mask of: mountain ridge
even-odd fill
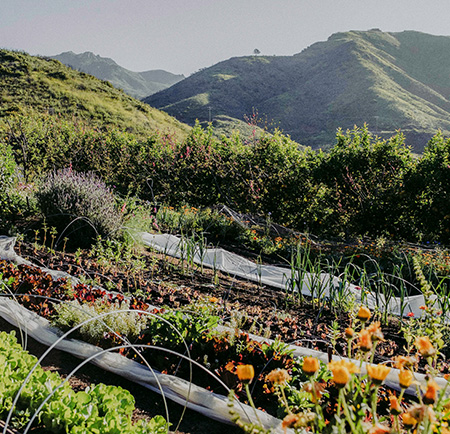
[[[147,105],[112,86],[109,82],[75,70],[52,58],[33,56],[23,52],[0,49],[0,119],[16,115],[51,114],[74,122],[82,121],[91,127],[100,128],[114,127],[121,130],[130,132],[142,138],[147,138],[158,132],[170,134],[182,139],[187,136],[191,128],[165,113]]]
[[[89,51],[77,54],[72,51],[67,51],[50,57],[76,70],[81,71],[94,76],[102,80],[108,81],[117,88],[121,89],[128,94],[138,99],[149,96],[151,94],[164,89],[184,79],[184,75],[178,75],[160,69],[138,72],[131,71],[117,64],[113,59],[97,55]]]
[[[368,31],[354,31],[335,33],[325,41],[317,42],[293,56],[251,56],[231,58],[196,73],[171,87],[144,98],[145,102],[164,111],[189,124],[206,119],[209,113],[241,119],[255,108],[299,143],[317,148],[331,146],[338,128],[349,129],[367,122],[372,132],[382,137],[389,137],[399,129],[405,134],[407,143],[420,152],[429,138],[439,130],[450,133],[450,37],[430,35],[413,31],[394,33],[373,29]]]

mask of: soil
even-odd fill
[[[239,326],[241,330],[263,334],[272,339],[280,338],[284,343],[298,345],[326,352],[330,351],[331,344],[330,337],[332,323],[336,322],[342,332],[350,323],[349,314],[322,303],[319,307],[313,306],[309,300],[275,289],[218,272],[214,274],[213,270],[196,266],[188,270],[175,258],[169,258],[161,254],[146,250],[139,251],[140,259],[145,262],[144,270],[136,273],[123,271],[118,267],[109,269],[84,253],[80,256],[72,253],[51,253],[43,249],[36,249],[30,244],[21,243],[16,246],[17,253],[37,265],[64,271],[75,277],[94,279],[97,284],[104,287],[114,281],[114,290],[133,293],[138,289],[156,306],[183,307],[199,299],[217,299],[222,309],[222,316],[227,317],[232,312],[241,311]],[[385,341],[377,346],[377,361],[382,362],[402,353],[405,342],[399,334],[400,320],[391,317],[389,323],[382,326]],[[345,340],[340,338],[335,348],[342,356],[346,353]],[[251,253],[241,250],[241,254],[251,257]]]
[[[245,316],[240,325],[241,329],[265,331],[273,339],[278,336],[286,343],[294,343],[323,351],[331,349],[330,339],[331,325],[335,320],[342,331],[349,323],[348,314],[332,310],[326,305],[316,309],[307,301],[302,301],[284,292],[228,276],[219,272],[216,276],[212,270],[182,270],[182,265],[177,259],[167,259],[163,255],[147,251],[140,252],[140,259],[145,261],[144,271],[133,273],[127,270],[102,266],[85,252],[78,254],[57,252],[49,253],[48,249],[36,248],[30,244],[22,243],[17,245],[16,252],[37,265],[68,272],[72,275],[96,280],[99,285],[107,286],[108,282],[114,282],[115,286],[125,292],[133,292],[136,287],[151,297],[151,303],[158,306],[184,306],[199,298],[215,298],[222,307],[225,316],[234,310],[245,312]],[[69,382],[78,391],[93,383],[115,384],[129,390],[136,398],[136,418],[148,418],[159,414],[166,416],[161,396],[147,389],[91,365],[85,365]],[[190,410],[184,412],[181,406],[168,401],[170,421],[174,430],[180,421],[178,433],[201,433],[208,432],[234,434],[242,431],[237,428],[219,423]],[[404,343],[399,335],[399,321],[393,318],[383,330],[386,340],[377,347],[377,361],[386,361],[394,355],[401,354]],[[57,371],[64,377],[79,364],[79,360],[65,353],[54,350],[43,361],[44,368]],[[47,349],[29,337],[26,348],[38,357]],[[345,339],[338,339],[337,351],[345,353]],[[2,319],[0,329],[5,330],[14,329]]]

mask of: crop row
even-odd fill
[[[107,312],[109,308],[116,310],[116,322],[107,324],[97,321],[96,326],[79,331],[86,338],[104,347],[114,347],[122,338],[133,339],[134,346],[143,349],[142,354],[152,366],[165,366],[165,373],[172,369],[180,375],[187,375],[187,368],[175,357],[164,355],[165,351],[145,351],[150,347],[159,347],[179,352],[185,351],[184,345],[188,343],[190,357],[201,362],[234,389],[229,399],[236,395],[283,418],[283,426],[300,430],[308,426],[316,432],[323,432],[334,427],[340,432],[387,432],[392,428],[402,433],[418,427],[423,432],[444,432],[447,400],[445,390],[438,397],[438,386],[434,379],[439,372],[440,350],[444,344],[432,301],[425,305],[425,319],[415,327],[413,321],[405,333],[409,336],[407,354],[394,358],[396,367],[400,368],[402,392],[398,395],[391,391],[391,397],[381,386],[390,370],[389,366],[372,364],[377,345],[384,339],[379,322],[369,323],[372,313],[362,306],[345,332],[348,355],[361,362],[332,362],[326,367],[311,357],[300,361],[292,358],[282,343],[269,347],[252,341],[246,335],[222,336],[211,334],[211,328],[218,321],[210,316],[206,322],[195,321],[195,317],[178,311],[158,313],[176,327],[169,326],[162,320],[145,320],[138,310],[135,316],[129,316],[129,302],[124,298],[82,285],[71,287],[64,279],[53,283],[39,270],[24,266],[16,267],[3,262],[2,273],[18,299],[22,298],[28,307],[69,329],[86,321],[86,317]],[[402,394],[413,383],[419,360],[428,374],[424,392],[417,386],[418,403],[414,404]],[[65,293],[66,302],[51,310],[44,291]],[[248,425],[237,416],[235,422],[246,430],[260,426],[256,412],[255,425]],[[131,334],[128,324],[145,321],[143,328]],[[363,361],[369,362],[366,375],[356,375],[361,369]],[[23,280],[28,285],[26,295],[20,291]],[[223,391],[206,382],[204,386],[219,391]],[[96,334],[91,331],[103,327],[102,332]],[[39,282],[47,280],[47,288]],[[278,397],[278,403],[273,397],[274,392]],[[35,277],[27,279],[27,274]]]
[[[133,424],[131,419],[134,408],[134,398],[129,392],[119,387],[100,384],[91,386],[84,391],[75,392],[70,386],[67,380],[63,380],[56,372],[44,371],[37,362],[37,358],[24,351],[13,333],[0,332],[0,373],[2,380],[0,391],[0,417],[13,427],[23,429],[24,434],[33,428],[46,428],[46,432],[61,433],[84,433],[88,432],[107,433],[167,433],[167,424],[162,416],[157,416],[148,422],[141,420]]]

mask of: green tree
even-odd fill
[[[406,180],[406,187],[408,203],[420,237],[425,241],[433,241],[450,242],[450,139],[443,136],[439,131],[429,142],[425,148],[423,155],[417,162],[416,166],[409,174]]]
[[[335,232],[350,235],[392,235],[399,236],[404,233],[405,217],[405,210],[399,201],[404,191],[403,181],[405,175],[412,165],[412,155],[409,148],[404,145],[404,136],[399,133],[387,140],[383,140],[373,136],[366,126],[343,133],[340,129],[337,134],[337,143],[330,151],[316,172],[316,180],[324,182],[329,190],[328,202],[332,206]]]

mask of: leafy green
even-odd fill
[[[160,415],[148,422],[141,420],[133,425],[131,419],[135,402],[133,396],[127,391],[119,387],[99,384],[80,392],[74,392],[67,382],[63,382],[58,373],[45,371],[36,363],[37,359],[22,349],[15,337],[15,333],[0,332],[0,375],[2,379],[0,386],[0,418],[5,419],[13,406],[13,402],[21,387],[23,387],[12,414],[11,425],[20,429],[28,424],[36,411],[42,406],[41,411],[33,422],[34,426],[43,427],[54,433],[130,433],[160,433],[167,432],[167,423]]]

